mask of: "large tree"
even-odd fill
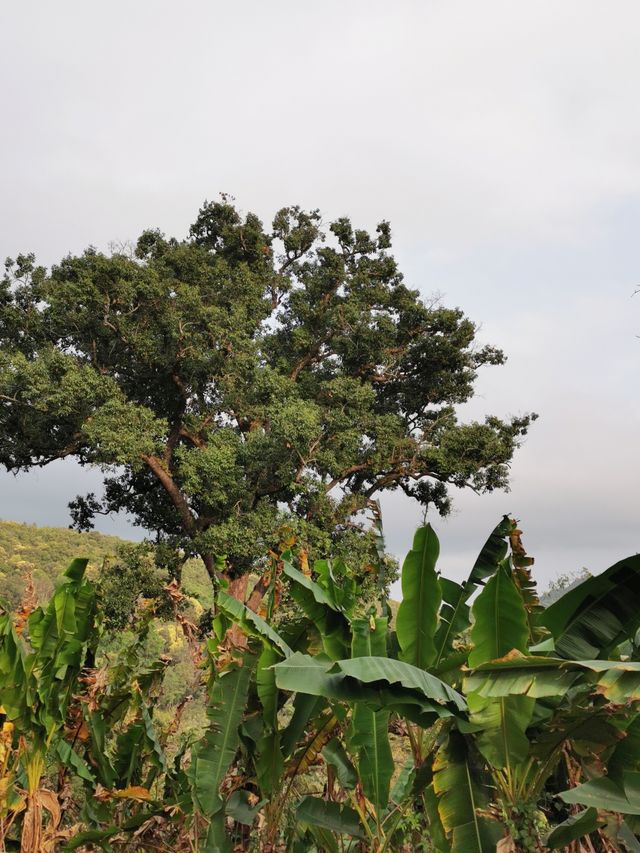
[[[70,505],[76,526],[88,528],[95,514],[124,511],[174,549],[201,555],[213,578],[216,554],[228,554],[231,574],[244,572],[281,536],[284,523],[311,549],[351,548],[358,535],[357,515],[378,493],[399,488],[423,504],[432,503],[443,513],[449,506],[448,486],[469,486],[481,492],[507,487],[509,462],[532,417],[459,424],[455,407],[472,397],[477,368],[505,360],[500,349],[475,345],[476,327],[460,310],[422,302],[417,291],[407,287],[392,255],[389,224],[381,223],[374,236],[354,228],[346,217],[324,227],[317,211],[308,213],[296,207],[279,210],[269,231],[253,213],[243,217],[225,197],[220,202],[204,204],[186,240],[168,239],[158,231],[144,231],[133,250],[104,254],[91,248],[46,270],[27,254],[7,263],[0,296],[0,462],[14,473],[67,457],[105,471],[104,495],[79,498]]]

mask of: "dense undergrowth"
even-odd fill
[[[0,833],[6,850],[239,851],[438,851],[639,850],[640,808],[640,556],[626,558],[598,576],[586,579],[545,608],[540,604],[517,526],[506,517],[489,536],[464,583],[457,583],[437,573],[438,540],[430,525],[419,529],[402,568],[403,601],[393,621],[383,589],[377,601],[366,602],[342,561],[309,563],[295,545],[269,557],[266,593],[251,609],[220,586],[211,613],[186,587],[167,577],[147,596],[138,596],[128,619],[112,609],[118,573],[109,583],[87,571],[87,560],[73,560],[48,600],[39,605],[34,589],[0,617]]]

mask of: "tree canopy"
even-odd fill
[[[460,423],[455,408],[472,397],[477,368],[505,361],[499,348],[476,345],[476,325],[458,309],[426,303],[405,283],[392,254],[390,226],[383,221],[373,234],[354,228],[347,217],[323,226],[319,212],[292,207],[278,211],[269,230],[253,213],[243,216],[229,198],[203,205],[186,239],[168,238],[157,230],[144,231],[134,249],[102,253],[91,247],[78,256],[67,256],[49,270],[37,265],[32,254],[8,260],[0,294],[0,462],[14,473],[69,456],[105,472],[104,495],[80,497],[70,505],[76,527],[88,530],[96,513],[126,512],[170,547],[201,555],[213,577],[216,555],[227,554],[232,573],[242,573],[289,528],[312,552],[351,548],[361,536],[357,516],[380,491],[400,489],[420,502],[448,511],[450,486],[469,486],[481,492],[507,487],[509,463],[533,416]]]

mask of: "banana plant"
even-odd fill
[[[245,800],[253,793],[261,803],[270,844],[287,808],[294,809],[299,839],[327,845],[332,832],[344,843],[346,836],[366,840],[371,850],[388,850],[401,812],[412,802],[421,784],[410,767],[403,784],[392,785],[394,762],[389,739],[390,717],[408,719],[419,730],[466,713],[466,704],[458,692],[424,667],[427,653],[422,644],[436,628],[437,603],[432,605],[431,626],[424,626],[423,606],[439,588],[431,549],[436,537],[430,529],[419,532],[405,570],[406,584],[417,592],[407,592],[398,622],[401,641],[389,628],[387,616],[357,613],[355,589],[343,564],[322,560],[314,565],[314,577],[295,567],[291,553],[283,555],[282,574],[290,582],[291,594],[306,619],[306,627],[293,647],[264,620],[221,590],[218,599],[218,613],[239,627],[262,648],[255,676],[256,703],[249,702],[240,738],[252,754],[246,763]],[[323,796],[304,794],[301,779],[321,759],[326,773]],[[267,785],[259,765],[267,743],[269,778]],[[419,644],[412,644],[413,623],[419,627]],[[290,717],[288,724],[279,730],[279,717]]]
[[[77,559],[63,573],[48,604],[37,608],[26,602],[17,614],[5,613],[0,616],[0,770],[0,826],[6,848],[19,838],[22,851],[71,850],[88,843],[108,846],[112,836],[134,832],[152,816],[165,814],[165,807],[191,804],[188,786],[176,786],[176,774],[165,757],[161,734],[153,722],[154,693],[165,669],[162,661],[143,668],[139,662],[152,614],[149,610],[138,623],[134,638],[112,661],[101,653],[100,605],[92,583],[85,576],[87,560]],[[83,796],[70,813],[87,828],[79,833],[69,818],[68,802],[57,795],[70,781]],[[52,773],[57,776],[54,790]]]
[[[79,686],[79,678],[87,656],[92,653],[93,628],[96,610],[95,594],[92,586],[85,578],[87,560],[77,559],[72,562],[60,580],[47,608],[25,606],[16,620],[9,612],[0,616],[0,693],[5,729],[9,723],[13,749],[19,751],[19,762],[13,766],[8,784],[22,793],[14,801],[13,810],[23,809],[21,847],[24,851],[52,849],[56,841],[60,810],[55,793],[42,785],[47,752],[57,750],[64,755],[63,734],[68,710],[74,694]],[[42,818],[43,808],[50,814],[47,829],[43,831]],[[23,635],[26,627],[29,639]]]
[[[442,578],[437,573],[438,541],[430,525],[418,530],[402,571],[403,601],[398,612],[395,635],[389,634],[386,647],[397,659],[381,656],[379,618],[370,618],[368,650],[361,635],[349,659],[337,657],[345,652],[347,633],[361,632],[363,626],[343,612],[325,588],[290,568],[285,573],[302,588],[297,600],[308,613],[323,640],[324,655],[295,655],[275,666],[278,687],[349,703],[357,724],[362,702],[367,706],[367,752],[351,756],[366,800],[372,804],[359,826],[373,849],[385,843],[380,816],[387,794],[384,737],[378,726],[381,713],[399,715],[405,720],[415,763],[414,772],[426,781],[420,791],[413,790],[429,820],[432,843],[444,851],[475,850],[480,853],[501,840],[515,849],[539,850],[548,829],[548,817],[542,809],[549,787],[556,790],[567,773],[594,773],[594,762],[606,760],[625,733],[636,706],[619,707],[640,700],[638,662],[621,660],[616,651],[632,641],[640,625],[640,558],[629,558],[568,593],[546,611],[538,600],[530,570],[533,560],[526,555],[516,523],[505,517],[490,535],[464,584]],[[401,690],[418,685],[417,671],[423,679],[443,678],[464,694],[464,701],[448,715],[430,715],[428,706],[415,707],[416,695],[401,697]],[[310,814],[325,815],[320,826],[324,832],[337,825],[336,807],[304,804],[305,821],[311,826]],[[611,803],[622,803],[640,765],[610,785]],[[374,785],[367,755],[377,755],[382,762]],[[593,660],[569,659],[569,651],[589,652]],[[344,745],[353,752],[365,739],[349,740],[345,732]],[[566,800],[591,805],[588,788],[580,788],[582,800]],[[425,690],[420,701],[433,701],[434,695]],[[353,813],[347,812],[344,827],[352,825]]]

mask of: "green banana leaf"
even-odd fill
[[[387,708],[423,726],[429,726],[438,718],[460,714],[466,707],[464,699],[446,684],[430,674],[402,662],[383,658],[363,658],[336,662],[320,657],[313,657],[296,653],[288,659],[274,666],[277,686],[281,689],[298,693],[305,693],[327,699],[351,702],[366,702],[374,709]]]
[[[95,712],[88,715],[87,723],[90,735],[91,749],[91,754],[94,758],[95,762],[94,768],[99,780],[106,788],[110,789],[114,787],[117,776],[116,772],[110,760],[107,749],[107,728],[105,715],[99,712]]]
[[[316,603],[339,612],[340,608],[329,591],[324,589],[309,577],[297,569],[289,561],[283,560],[283,572],[287,576],[299,586],[307,590],[312,596]]]
[[[595,660],[573,661],[558,658],[529,656],[513,653],[500,660],[495,660],[479,666],[465,678],[466,692],[474,692],[483,697],[502,697],[516,694],[539,698],[564,695],[582,674],[599,687],[598,691],[612,701],[621,703],[640,698],[640,661]]]
[[[317,577],[317,584],[324,589],[336,607],[346,614],[351,612],[356,600],[356,582],[342,560],[317,560],[314,564],[314,571]]]
[[[439,542],[433,529],[429,523],[415,532],[412,549],[407,555],[402,568],[402,600],[397,613],[396,624],[396,631],[400,649],[400,659],[421,669],[427,669],[436,659],[436,650],[434,639],[438,622],[438,613],[441,601],[441,592],[436,571],[436,565],[439,553]]]
[[[616,849],[624,850],[628,853],[640,853],[640,842],[638,838],[639,827],[637,818],[629,815],[629,820],[621,820],[619,815],[610,818],[602,830],[606,837],[616,845]]]
[[[640,771],[640,714],[636,714],[623,731],[624,736],[616,746],[607,762],[607,777],[617,781],[622,779],[624,771]]]
[[[384,810],[388,804],[390,783],[394,770],[394,762],[389,741],[388,730],[390,712],[385,710],[374,711],[361,703],[357,703],[352,715],[352,727],[349,736],[349,748],[358,753],[358,775],[365,795],[375,807],[378,813]]]
[[[55,749],[57,755],[64,767],[68,767],[72,768],[76,776],[81,779],[95,785],[95,777],[84,760],[77,753],[70,744],[63,740],[59,740],[56,744]]]
[[[118,735],[116,742],[116,751],[113,762],[115,773],[115,784],[119,787],[127,787],[131,785],[137,785],[142,783],[139,773],[143,765],[142,760],[146,745],[146,738],[145,727],[141,720],[136,720]]]
[[[474,668],[484,663],[502,658],[514,649],[522,653],[526,652],[529,633],[526,613],[522,597],[512,577],[508,561],[503,561],[493,576],[488,582],[472,606],[473,624],[471,634],[472,650],[469,655],[468,663],[470,667]]]
[[[409,797],[413,795],[416,778],[415,764],[413,758],[409,757],[405,761],[398,776],[395,781],[391,790],[389,812],[395,807],[399,806]]]
[[[474,725],[482,728],[475,738],[476,746],[489,763],[495,768],[508,768],[513,770],[528,757],[530,746],[526,731],[531,722],[534,708],[534,700],[524,696],[511,696],[475,705],[474,697],[469,696],[470,721]]]
[[[466,703],[463,697],[455,690],[432,674],[419,669],[409,664],[384,657],[372,657],[339,660],[336,665],[344,674],[364,684],[385,682],[395,689],[404,688],[408,691],[413,691],[434,702],[449,707],[455,712],[466,711]],[[398,699],[402,702],[403,696],[399,693]]]
[[[2,706],[7,719],[12,722],[21,730],[28,730],[31,724],[31,714],[33,701],[29,695],[29,681],[27,672],[25,668],[25,656],[24,647],[15,631],[12,618],[7,614],[0,616],[0,688]]]
[[[272,666],[281,659],[279,652],[266,642],[262,652],[258,658],[256,673],[256,686],[262,709],[263,726],[262,733],[257,745],[256,766],[256,773],[260,790],[263,796],[269,796],[280,787],[284,766],[284,759],[281,748],[281,737],[278,727],[278,691]]]
[[[287,726],[282,733],[282,750],[285,757],[291,756],[295,750],[307,727],[310,720],[315,719],[322,712],[326,705],[325,697],[318,695],[313,695],[299,692],[295,697],[293,703],[293,713]]]
[[[591,806],[600,809],[634,815],[640,815],[640,772],[623,771],[621,780],[615,781],[606,777],[599,777],[579,785],[571,789],[560,793],[560,797],[567,803]]]
[[[159,804],[153,808],[142,810],[138,813],[120,825],[112,825],[102,829],[94,829],[76,834],[73,838],[61,844],[61,851],[72,851],[90,844],[106,842],[116,835],[134,832],[143,824],[155,815],[166,813],[165,804]]]
[[[291,565],[288,561],[283,560],[283,572],[292,581],[291,588],[291,594],[297,604],[306,615],[315,625],[320,635],[326,654],[335,660],[347,655],[350,650],[350,629],[348,620],[330,594],[308,577]]]
[[[360,702],[355,704],[352,714],[349,738],[349,744],[352,751],[357,752],[358,773],[365,796],[374,804],[378,813],[388,805],[390,783],[395,768],[388,735],[388,728],[390,712],[386,710],[373,710],[364,703]],[[388,626],[386,618],[377,618],[372,620],[355,618],[352,622],[352,655],[354,659],[369,659],[374,655],[382,657],[386,654],[386,642]]]
[[[216,600],[218,608],[229,618],[243,629],[248,635],[267,640],[282,652],[285,657],[291,656],[292,651],[283,638],[261,617],[241,602],[221,589]]]
[[[261,809],[267,801],[263,800],[258,802],[254,805],[250,805],[250,795],[248,791],[239,789],[233,792],[228,799],[225,805],[225,813],[236,821],[247,826],[251,826]]]
[[[425,789],[422,797],[425,813],[427,817],[429,829],[429,835],[433,850],[437,853],[450,853],[451,848],[446,836],[446,832],[442,823],[438,807],[438,798],[434,790],[433,781]]]
[[[232,853],[233,846],[226,830],[225,812],[220,810],[210,817],[208,829],[205,841],[203,846],[198,845],[197,849],[203,853]]]
[[[353,790],[358,780],[356,771],[341,741],[337,738],[332,738],[322,750],[322,755],[326,763],[332,766],[334,770],[339,783],[346,790]]]
[[[488,803],[482,786],[475,777],[463,737],[458,732],[452,731],[448,743],[439,749],[435,758],[433,788],[438,800],[438,810],[441,821],[450,843],[450,853],[485,853],[495,849],[496,844],[502,833],[499,824],[479,815],[478,811],[487,807]]]
[[[561,657],[575,660],[608,657],[621,642],[632,638],[640,626],[640,555],[635,555],[620,561],[599,575],[587,579],[564,595],[545,610],[539,618],[539,624],[549,629],[555,638],[556,654]]]
[[[88,560],[78,559],[73,561],[58,581],[55,591],[46,608],[38,607],[30,614],[28,621],[30,642],[33,652],[24,660],[26,680],[25,688],[37,696],[37,702],[33,696],[28,699],[32,709],[32,723],[43,728],[48,739],[52,738],[54,731],[63,724],[69,703],[77,689],[77,679],[84,661],[87,642],[93,628],[96,607],[94,587],[84,577]]]
[[[442,606],[440,610],[440,624],[435,637],[436,653],[434,667],[439,668],[443,660],[452,652],[454,640],[468,628],[470,623],[468,601],[477,588],[489,577],[495,573],[501,561],[505,558],[508,549],[507,538],[512,528],[512,521],[505,515],[489,536],[476,560],[468,578],[462,585],[445,578],[440,578],[442,598]]]
[[[472,651],[469,656],[469,665],[476,666],[514,651],[525,652],[529,636],[529,630],[525,606],[520,592],[512,577],[508,561],[503,561],[494,575],[488,582],[476,600],[472,609],[474,620],[471,632]],[[529,741],[525,732],[532,718],[535,700],[524,695],[504,696],[499,698],[487,697],[469,690],[467,697],[471,724],[481,729],[476,738],[477,747],[487,761],[494,767],[512,770],[527,758],[529,751]]]
[[[583,811],[571,816],[562,823],[557,826],[547,835],[544,846],[552,850],[563,848],[568,846],[574,841],[593,832],[606,822],[598,818],[598,809],[591,807]]]
[[[222,810],[223,802],[218,789],[236,753],[239,743],[239,728],[245,708],[251,671],[250,657],[246,655],[242,665],[232,664],[229,669],[215,677],[210,688],[209,705],[207,711],[210,722],[209,728],[201,740],[192,749],[191,764],[189,771],[194,803],[199,811],[206,817],[211,818]]]
[[[365,837],[363,832],[357,812],[347,806],[334,802],[324,800],[311,796],[306,796],[299,803],[296,810],[296,817],[299,823],[321,827],[335,833],[361,839]]]

